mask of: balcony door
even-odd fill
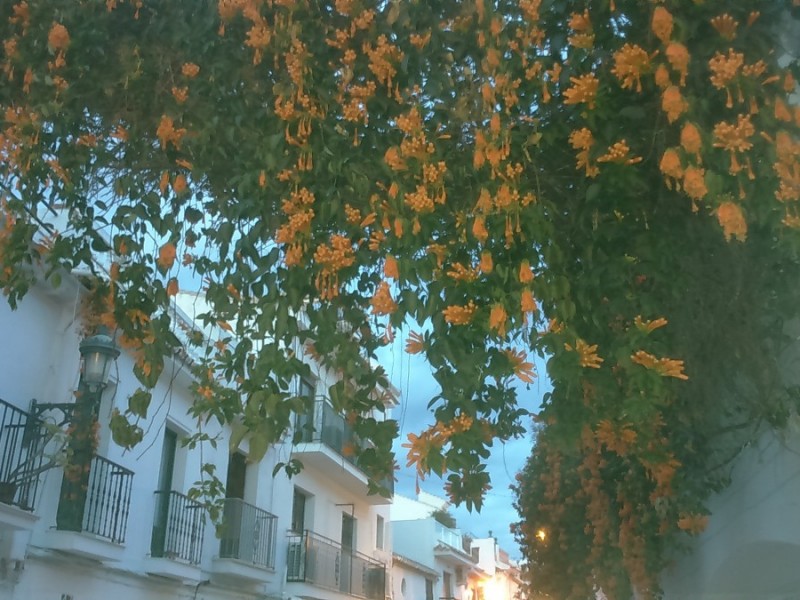
[[[318,439],[319,431],[315,432],[315,427],[318,431],[321,425],[315,422],[314,416],[315,410],[314,396],[315,386],[313,382],[307,379],[301,378],[298,384],[298,396],[304,399],[304,408],[305,412],[301,413],[296,416],[296,423],[295,442],[298,443],[310,442]]]
[[[353,554],[355,547],[356,522],[354,517],[343,512],[342,517],[341,552],[340,573],[340,591],[350,594],[353,574]]]
[[[177,447],[177,433],[167,427],[165,430],[157,488],[155,498],[156,502],[155,513],[151,542],[151,556],[156,557],[162,557],[169,553],[170,549],[166,547],[168,525],[170,514],[170,501],[175,465],[175,458]]]
[[[260,533],[258,529],[259,525],[253,511],[248,510],[243,501],[245,491],[246,471],[246,457],[241,452],[234,452],[229,457],[226,480],[226,501],[224,505],[223,520],[223,528],[220,545],[220,555],[252,562],[257,550],[255,543]]]

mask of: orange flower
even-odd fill
[[[724,13],[715,17],[710,20],[711,25],[716,29],[720,36],[729,41],[732,41],[736,36],[736,30],[739,23],[728,14]]]
[[[443,315],[447,323],[454,325],[465,325],[471,322],[477,309],[477,307],[471,299],[465,306],[451,305],[443,310]]]
[[[722,203],[717,209],[717,216],[727,242],[733,237],[742,242],[746,240],[747,232],[747,224],[740,207],[732,202],[728,201]]]
[[[568,43],[577,48],[591,48],[594,43],[594,35],[592,32],[592,26],[588,9],[581,13],[572,13],[569,23],[569,27],[576,33],[568,38]]]
[[[640,76],[649,69],[650,58],[646,51],[639,46],[626,43],[621,49],[614,53],[615,66],[612,68],[612,72],[621,82],[621,86],[624,90],[635,86],[636,92],[642,92]]]
[[[634,318],[634,324],[636,328],[645,333],[649,333],[656,329],[667,325],[668,321],[664,318],[659,318],[652,320],[644,321],[640,315]]]
[[[687,195],[693,200],[697,201],[705,197],[708,191],[705,182],[705,170],[701,168],[689,166],[685,171],[683,181],[683,188]]]
[[[585,167],[587,177],[594,177],[599,174],[599,170],[597,166],[590,163],[590,149],[594,142],[593,135],[589,129],[585,127],[581,129],[572,131],[569,137],[569,142],[574,149],[580,150],[576,155],[576,169],[580,170]]]
[[[693,535],[697,535],[705,530],[708,524],[709,519],[708,515],[701,515],[694,513],[690,514],[683,514],[677,523],[679,528]]]
[[[410,332],[409,336],[406,342],[405,348],[405,352],[412,354],[418,354],[424,350],[424,339],[421,334],[414,332]]]
[[[490,328],[497,331],[497,332],[500,337],[504,337],[506,333],[506,323],[508,316],[503,304],[497,303],[492,308],[490,312],[489,323]]]
[[[175,179],[172,186],[175,193],[179,195],[186,191],[187,187],[187,182],[185,176],[182,174],[178,174]]]
[[[170,177],[168,171],[164,171],[161,176],[159,184],[159,188],[162,195],[166,192],[169,182]]]
[[[166,149],[167,144],[171,143],[178,149],[182,138],[185,134],[187,130],[183,128],[175,129],[173,118],[163,115],[161,119],[156,133],[161,145],[161,149]]]
[[[481,258],[479,266],[480,271],[485,274],[491,273],[493,269],[493,261],[491,253],[489,251],[485,251],[481,253]]]
[[[597,344],[591,345],[587,344],[584,340],[578,338],[574,347],[569,344],[564,344],[564,348],[568,351],[575,351],[579,356],[580,366],[587,368],[600,368],[601,363],[605,361],[596,353],[598,346]]]
[[[663,377],[672,377],[683,380],[687,380],[688,376],[683,373],[684,363],[682,360],[678,360],[666,358],[658,358],[644,351],[641,350],[631,355],[631,361],[653,371]]]
[[[382,281],[378,286],[374,295],[371,301],[372,309],[372,314],[379,315],[386,315],[394,313],[397,309],[397,303],[392,299],[387,281]]]
[[[181,87],[173,86],[171,91],[173,96],[178,104],[183,104],[188,98],[188,87]]]
[[[599,86],[599,81],[593,73],[589,73],[576,77],[571,77],[570,79],[572,86],[564,92],[565,99],[564,104],[570,105],[575,104],[586,103],[589,109],[593,109],[595,106],[596,93]]]
[[[700,134],[697,128],[691,123],[686,123],[681,132],[680,141],[681,145],[688,153],[697,155],[698,157],[702,146],[702,142]]]
[[[384,276],[390,278],[397,280],[399,280],[399,271],[397,262],[395,258],[391,255],[387,255],[384,265]]]
[[[688,109],[688,104],[681,94],[681,93],[678,87],[673,85],[665,89],[662,96],[662,110],[667,113],[667,118],[670,123],[674,122],[682,114]]]
[[[472,267],[466,267],[460,263],[454,263],[449,271],[447,271],[447,275],[457,281],[462,281],[471,282],[476,280],[479,275],[478,271]]]
[[[534,280],[534,275],[528,260],[523,260],[520,265],[518,278],[520,282],[524,284],[529,283]]]
[[[663,153],[659,166],[661,172],[666,176],[675,179],[681,179],[683,176],[683,168],[679,154],[674,149],[670,148]]]
[[[788,122],[792,122],[792,116],[785,103],[780,98],[776,98],[774,106],[774,115],[777,120]]]
[[[688,76],[688,66],[690,58],[688,51],[684,45],[676,42],[671,42],[668,46],[665,53],[668,60],[673,69],[680,74],[680,84],[681,86],[685,85],[687,74]]]
[[[523,350],[516,351],[511,349],[503,350],[503,352],[509,360],[516,376],[522,381],[526,383],[532,383],[536,376],[535,369],[533,363],[527,361],[527,355]]]
[[[717,52],[713,58],[709,60],[709,66],[712,72],[710,79],[715,88],[722,89],[729,85],[732,80],[737,77],[741,68],[744,64],[744,54],[735,52],[731,48],[727,56]]]
[[[423,476],[431,470],[428,464],[428,455],[432,452],[439,452],[445,440],[439,436],[434,436],[430,430],[424,432],[419,436],[409,432],[407,438],[409,442],[402,444],[402,447],[407,448],[408,452],[407,456],[408,460],[406,466],[416,465],[417,471],[420,476]]]
[[[665,44],[669,42],[673,28],[673,19],[671,13],[665,8],[661,6],[657,6],[654,11],[651,23],[651,27],[655,35]]]
[[[188,62],[182,65],[181,71],[184,76],[191,79],[195,77],[199,74],[200,68],[197,64]]]
[[[401,156],[398,147],[392,146],[384,153],[384,161],[392,170],[397,171],[404,170],[407,168],[405,160]]]
[[[662,64],[657,67],[654,78],[656,84],[659,88],[663,89],[671,85],[671,81],[668,69]]]
[[[752,143],[747,140],[755,133],[755,129],[750,120],[750,115],[739,115],[737,124],[735,125],[724,122],[720,122],[715,125],[713,133],[715,138],[714,147],[722,148],[731,152],[741,152],[746,151],[752,148]]]
[[[534,296],[530,289],[525,288],[522,293],[521,298],[521,311],[524,313],[532,312],[536,312],[537,308]]]
[[[178,282],[176,278],[171,278],[168,283],[166,290],[168,296],[176,296],[179,290]]]
[[[160,248],[157,263],[160,268],[164,270],[170,269],[174,264],[176,256],[176,247],[172,242],[168,242]]]
[[[476,216],[474,220],[472,231],[473,234],[479,241],[484,242],[488,239],[488,231],[486,230],[484,217],[480,216]]]
[[[611,162],[619,164],[630,165],[638,163],[642,161],[642,157],[638,157],[630,156],[630,149],[625,139],[615,143],[609,147],[605,154],[597,158],[597,162],[600,163]]]
[[[70,37],[67,28],[63,25],[59,23],[53,23],[48,34],[48,46],[53,50],[60,50],[62,51],[67,49],[70,43]]]

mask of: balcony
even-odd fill
[[[213,571],[216,575],[229,579],[240,580],[246,582],[263,582],[274,567],[275,563],[277,517],[262,509],[235,498],[228,498],[224,502],[219,555],[213,562]]]
[[[462,536],[460,532],[456,530],[447,527],[436,521],[436,530],[437,540],[442,543],[456,549],[462,550],[463,548]]]
[[[36,518],[31,514],[34,509],[41,473],[52,465],[45,459],[45,450],[50,437],[43,423],[28,413],[0,399],[0,526],[16,529],[29,529]]]
[[[186,581],[202,581],[202,573],[198,566],[201,562],[206,519],[205,509],[203,505],[176,491],[155,491],[155,512],[151,542],[151,558],[146,561],[145,570],[149,573]]]
[[[52,548],[99,560],[118,560],[121,556],[126,534],[133,475],[132,471],[101,456],[94,456],[90,463],[85,494],[75,494],[75,486],[80,484],[69,480],[65,474],[60,493],[56,530],[47,531],[47,545]]]
[[[377,494],[368,495],[368,477],[356,466],[355,451],[360,443],[351,426],[346,422],[345,418],[323,399],[319,398],[315,401],[312,414],[299,415],[296,421],[296,428],[294,454],[303,462],[304,466],[316,469],[343,487],[354,491],[357,495],[362,496],[372,505],[383,505],[391,503],[391,498],[386,498]],[[381,483],[393,494],[394,478],[388,478]]]
[[[439,522],[435,522],[435,527],[437,543],[434,549],[435,556],[456,567],[473,567],[475,562],[470,554],[464,551],[463,537],[460,531],[446,527]]]
[[[368,556],[350,549],[344,548],[339,543],[306,530],[303,534],[290,534],[288,544],[287,583],[307,583],[318,587],[343,593],[354,597],[372,600],[383,600],[385,596],[386,569],[384,564]]]

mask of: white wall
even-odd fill
[[[707,529],[691,543],[691,554],[678,559],[663,575],[663,584],[667,600],[731,600],[757,598],[761,600],[785,600],[797,598],[800,587],[800,450],[800,421],[795,416],[786,434],[764,433],[758,443],[744,451],[733,470],[731,487],[710,500],[711,515]]]

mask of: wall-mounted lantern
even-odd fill
[[[120,350],[116,346],[112,338],[104,333],[100,333],[86,338],[80,344],[79,348],[81,356],[81,378],[83,383],[92,393],[104,388],[107,384],[112,364],[120,354]]]

